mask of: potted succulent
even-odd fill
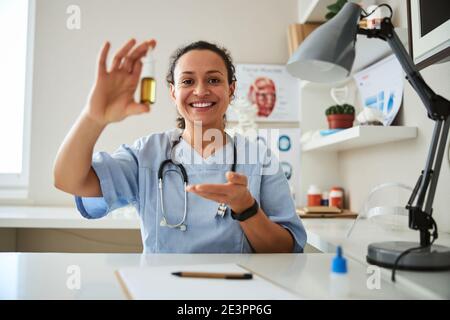
[[[341,105],[333,105],[327,108],[325,112],[329,125],[329,129],[342,129],[349,128],[353,126],[353,122],[355,118],[355,109],[352,105],[346,104]]]
[[[342,8],[348,1],[346,0],[337,0],[335,3],[328,6],[327,5],[328,12],[325,16],[326,20],[329,20],[335,16]]]

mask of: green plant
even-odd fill
[[[355,114],[355,109],[352,105],[348,104],[344,104],[342,105],[333,105],[327,108],[325,112],[325,114],[326,116],[336,114]]]
[[[329,11],[325,16],[326,19],[329,20],[335,16],[342,8],[347,2],[347,0],[337,0],[335,3],[328,6],[327,7],[327,8]]]

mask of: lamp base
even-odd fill
[[[450,248],[439,245],[433,245],[430,247],[415,250],[402,257],[399,262],[397,268],[405,270],[421,270],[425,271],[440,270],[450,270]],[[403,252],[408,249],[418,247],[420,243],[413,242],[391,241],[389,242],[382,242],[370,244],[368,247],[368,253],[366,259],[368,263],[387,268],[393,268],[396,258]]]

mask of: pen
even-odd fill
[[[183,277],[205,278],[219,278],[224,279],[243,280],[248,280],[253,278],[253,275],[250,273],[221,273],[201,272],[173,272],[172,275]]]

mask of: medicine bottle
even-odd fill
[[[141,80],[141,89],[140,102],[146,104],[154,104],[156,100],[156,91],[155,68],[155,61],[152,52],[150,51],[147,57],[143,59],[143,64]]]
[[[340,209],[343,209],[344,207],[344,196],[343,189],[338,187],[334,187],[330,190],[329,197],[329,206],[336,207]]]
[[[341,246],[338,245],[336,255],[332,261],[329,286],[329,292],[331,297],[335,299],[342,299],[348,297],[350,292],[350,286],[348,277],[347,262],[343,255],[343,251]]]
[[[310,206],[320,206],[321,204],[322,194],[319,188],[315,185],[311,185],[308,190],[307,195],[307,205]]]

